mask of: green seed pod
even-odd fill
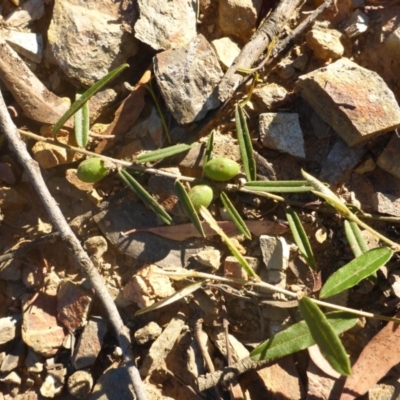
[[[219,157],[221,158],[216,158],[209,161],[205,164],[204,168],[204,172],[207,177],[216,181],[226,181],[231,179],[239,173],[240,169],[240,165],[234,161],[230,159],[223,157]]]
[[[187,193],[195,209],[198,210],[202,204],[206,209],[211,203],[213,199],[213,190],[210,186],[206,185],[197,185],[190,189],[191,190]]]
[[[105,167],[104,159],[98,158],[91,158],[85,160],[81,162],[77,170],[77,177],[82,181],[88,183],[93,183],[98,182],[108,175],[109,169]]]

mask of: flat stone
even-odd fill
[[[20,338],[16,343],[12,349],[10,353],[7,354],[1,364],[0,371],[3,372],[9,372],[13,370],[22,365],[25,357],[26,351],[26,347],[23,341]]]
[[[135,340],[138,344],[144,344],[150,341],[152,341],[159,337],[162,331],[162,328],[156,323],[152,321],[142,328],[138,329],[134,334]]]
[[[58,322],[56,318],[57,310],[57,300],[56,296],[51,296],[44,293],[39,293],[36,299],[31,303],[25,300],[22,327],[22,338],[26,345],[27,345],[37,352],[45,356],[49,357],[55,354],[62,345],[65,335],[63,327]]]
[[[33,373],[38,374],[42,372],[44,368],[43,361],[43,357],[30,348],[28,346],[27,354],[25,360],[25,365],[28,371]]]
[[[55,2],[52,14],[52,18],[48,32],[48,43],[55,60],[66,75],[70,78],[75,79],[84,85],[90,86],[109,72],[123,63],[137,52],[137,43],[132,32],[129,32],[125,26],[129,26],[136,17],[134,7],[128,7],[125,11],[119,2],[111,2],[107,0],[60,0]]]
[[[220,103],[214,90],[222,77],[222,71],[214,51],[203,35],[198,35],[188,44],[179,48],[165,51],[155,56],[153,60],[155,76],[163,97],[169,110],[173,115],[179,124],[184,124],[199,120],[203,118],[209,110],[216,108]]]
[[[238,261],[236,257],[232,256],[228,256],[224,261],[224,276],[226,277],[245,280],[248,280],[248,275],[241,265]],[[259,259],[252,257],[244,257],[250,266],[254,271],[257,271],[259,263]],[[237,285],[240,286],[242,285]]]
[[[377,165],[384,170],[395,176],[395,177],[400,179],[400,159],[398,156],[400,153],[400,138],[398,138],[396,134],[393,134],[392,137],[381,154],[380,155],[377,160]]]
[[[7,317],[0,318],[0,345],[1,345],[10,341],[19,335],[19,329],[16,328],[20,328],[21,323],[21,319],[22,319],[20,314],[15,314],[15,315]]]
[[[288,268],[289,252],[289,248],[284,238],[282,237],[277,237],[266,235],[262,235],[259,239],[262,254],[264,263],[269,271],[270,270],[284,271]]]
[[[352,147],[348,146],[342,139],[338,139],[323,162],[321,171],[319,177],[320,180],[325,181],[331,184],[336,184],[341,178],[345,172],[355,167],[360,161],[366,151],[365,146],[360,145]]]
[[[9,14],[5,20],[8,26],[17,28],[21,28],[26,27],[29,23],[33,21],[41,18],[45,13],[44,0],[28,0],[23,2],[21,6]]]
[[[248,41],[252,35],[255,29],[259,12],[262,5],[262,0],[219,0],[219,26],[225,35],[237,37],[244,42]]]
[[[252,96],[252,100],[260,113],[263,113],[273,111],[284,103],[288,93],[285,88],[275,83],[270,84],[260,87],[256,88],[253,92]]]
[[[16,52],[25,57],[29,60],[36,63],[40,63],[42,59],[43,53],[43,39],[42,35],[30,32],[23,32],[11,30],[5,30],[1,33],[6,41]]]
[[[138,4],[140,17],[135,24],[135,37],[141,41],[149,45],[156,50],[165,50],[184,46],[190,42],[196,35],[196,27],[197,27],[195,3],[190,0],[165,1],[151,0],[138,0]]]
[[[400,126],[400,109],[393,94],[379,75],[362,67],[348,59],[343,58],[327,66],[300,77],[296,84],[296,88],[319,116],[325,121],[351,146],[370,139],[378,135],[395,129]]]
[[[0,380],[4,382],[13,385],[21,385],[22,381],[21,377],[14,371],[12,371],[5,377]]]
[[[92,317],[84,329],[79,339],[75,349],[75,352],[72,358],[72,363],[76,369],[81,369],[89,367],[94,364],[103,344],[103,339],[108,329],[107,322],[99,318],[95,319]]]
[[[373,196],[373,205],[374,211],[384,214],[392,215],[393,216],[400,217],[400,198],[387,194],[379,192],[375,192]]]
[[[344,48],[340,40],[342,35],[339,31],[332,29],[314,28],[309,31],[306,35],[306,40],[307,44],[313,51],[315,57],[325,61],[334,60],[341,58],[344,52]]]
[[[64,388],[66,375],[67,375],[67,368],[54,368],[48,372],[40,388],[41,395],[47,398],[53,398],[60,394]]]
[[[356,9],[352,14],[349,20],[347,21],[346,26],[344,29],[348,37],[353,38],[351,37],[356,37],[367,31],[369,22],[369,19],[367,15],[359,9]]]
[[[214,49],[217,56],[223,69],[226,70],[232,65],[235,58],[239,55],[241,51],[239,47],[231,38],[227,37],[221,37],[223,38],[212,40],[211,44]]]
[[[111,399],[126,400],[131,400],[135,397],[129,375],[127,369],[124,367],[119,367],[113,366],[101,374],[87,400],[107,400]]]
[[[212,268],[213,271],[216,271],[221,265],[221,252],[217,249],[211,247],[207,247],[207,248],[201,250],[192,258],[196,261],[202,265]]]
[[[67,328],[69,332],[74,333],[79,328],[85,324],[92,301],[92,299],[84,289],[76,285],[70,281],[66,280],[60,284],[57,296],[57,319]]]
[[[300,125],[298,114],[294,113],[265,113],[259,115],[259,122],[260,136],[263,146],[287,153],[296,157],[305,158],[304,142],[303,135]]]

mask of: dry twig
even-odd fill
[[[132,382],[134,391],[137,399],[142,400],[148,399],[146,393],[133,357],[129,332],[125,326],[119,314],[116,306],[105,286],[100,275],[87,254],[69,226],[57,204],[51,195],[44,181],[37,163],[31,157],[26,147],[25,143],[21,140],[16,127],[12,121],[0,92],[0,127],[7,139],[10,146],[18,157],[43,204],[53,224],[58,231],[61,237],[67,244],[75,259],[93,287],[97,295],[102,302],[109,318],[118,338],[119,343],[123,353],[125,363]]]

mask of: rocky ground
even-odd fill
[[[396,0],[346,0],[324,1],[222,0],[172,1],[138,0],[3,0],[0,6],[2,20],[0,46],[0,88],[9,112],[55,201],[87,255],[80,257],[61,239],[31,178],[10,144],[0,111],[0,400],[49,398],[132,399],[134,390],[126,364],[128,353],[99,291],[82,267],[85,259],[101,276],[100,286],[110,294],[129,333],[135,359],[148,399],[167,399],[391,399],[399,397],[398,336],[394,323],[365,317],[340,337],[353,367],[353,375],[347,379],[331,369],[315,345],[265,364],[249,364],[249,354],[257,345],[301,319],[297,301],[270,291],[218,280],[216,276],[250,279],[223,241],[210,228],[203,239],[190,222],[174,190],[174,181],[178,179],[188,188],[203,180],[203,160],[209,135],[214,132],[213,157],[226,157],[241,164],[241,173],[227,183],[205,180],[215,191],[209,210],[264,283],[313,297],[330,275],[355,257],[343,227],[344,219],[310,192],[285,194],[278,198],[244,190],[246,174],[237,138],[235,106],[242,103],[253,144],[257,181],[302,180],[302,169],[324,182],[369,224],[395,243],[399,243],[400,201],[400,106],[400,3]],[[396,316],[400,299],[400,270],[396,253],[372,280],[365,280],[333,299],[332,303],[389,317]],[[85,152],[76,146],[73,117],[67,121],[54,142],[50,129],[68,109],[77,96],[124,62],[129,67],[89,100],[90,133]],[[308,236],[319,272],[310,270],[286,222],[285,205],[290,204],[296,210]],[[169,228],[120,178],[116,170],[124,165],[175,222]],[[82,182],[76,175],[79,162],[94,155],[107,156],[113,171],[97,183]],[[157,162],[138,163],[138,155],[179,143],[193,144],[189,150]],[[237,232],[218,195],[225,191],[252,233],[252,240]],[[215,275],[214,279],[172,278],[159,272],[182,269]],[[245,368],[229,383],[216,384],[227,366]],[[362,233],[369,248],[377,247],[380,240],[366,231]],[[156,303],[170,299],[162,308]]]

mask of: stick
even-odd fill
[[[51,195],[44,181],[37,163],[33,160],[28,152],[25,144],[20,137],[17,129],[12,121],[1,93],[0,91],[0,128],[8,140],[9,145],[16,154],[43,204],[49,216],[51,221],[58,231],[61,237],[66,243],[83,272],[87,277],[104,307],[118,338],[119,343],[123,353],[124,360],[130,376],[135,394],[138,400],[147,400],[147,396],[133,357],[128,327],[125,327],[114,302],[107,290],[100,275],[87,254],[69,226],[57,204]]]
[[[223,103],[230,99],[235,91],[242,82],[245,77],[241,74],[237,73],[237,68],[251,68],[253,64],[257,61],[270,44],[277,36],[284,25],[296,9],[302,2],[302,0],[282,0],[244,47],[239,55],[223,77],[218,87],[218,94],[219,100]]]

